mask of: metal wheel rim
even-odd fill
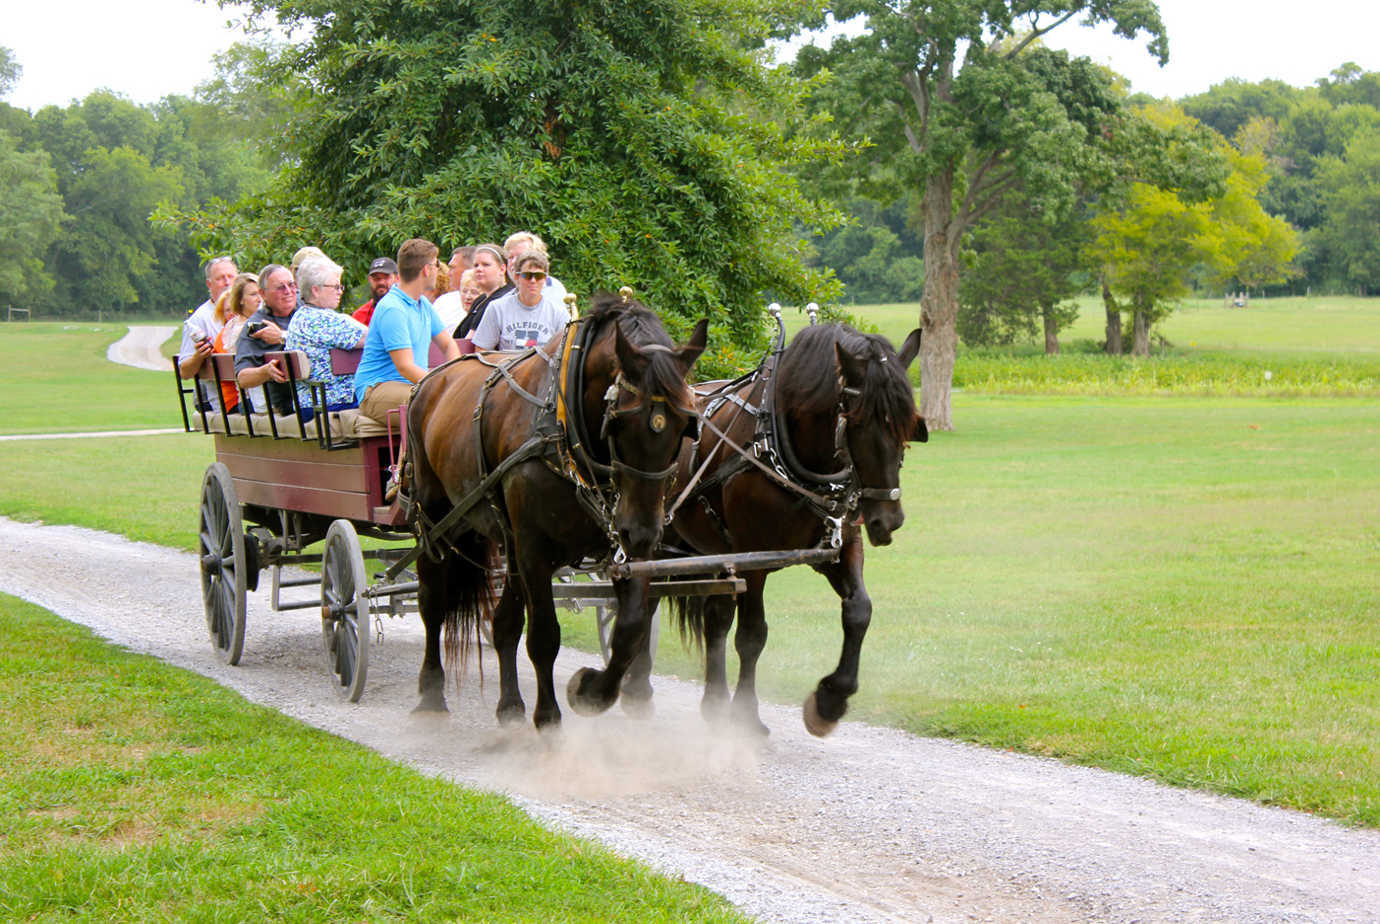
[[[370,638],[370,600],[361,593],[369,586],[357,533],[349,520],[336,520],[329,527],[323,552],[321,593],[323,642],[328,664],[337,693],[351,702],[357,702],[363,694],[366,677]]]
[[[205,614],[212,645],[220,659],[231,666],[239,663],[243,648],[246,618],[246,559],[241,513],[233,481],[225,464],[217,462],[208,467],[201,494],[199,533],[200,570]]]

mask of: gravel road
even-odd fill
[[[412,717],[422,633],[416,616],[385,621],[386,641],[372,650],[366,696],[357,706],[340,702],[327,682],[317,624],[308,611],[272,613],[264,590],[251,595],[245,655],[238,668],[219,664],[206,638],[194,556],[83,529],[18,523],[0,518],[0,590],[33,601],[120,644],[210,677],[252,699],[437,776],[503,792],[545,823],[591,838],[676,876],[704,884],[764,921],[1380,921],[1380,832],[1352,830],[1306,815],[1161,786],[1130,777],[846,722],[827,740],[805,734],[797,707],[765,706],[762,717],[775,731],[766,744],[711,733],[698,718],[698,686],[659,677],[654,720],[634,722],[617,711],[586,721],[568,710],[559,735],[498,730],[493,715],[498,668],[487,657],[483,690],[473,669],[444,718]],[[594,656],[566,651],[557,664],[557,685]],[[534,684],[528,673],[523,690],[531,704]]]

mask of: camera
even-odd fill
[[[207,339],[207,335],[205,332],[198,329],[190,332],[191,339],[195,344],[199,344],[203,342]]]
[[[269,322],[265,320],[257,320],[249,323],[246,327],[246,332],[250,334],[254,334],[263,330],[268,326]]]

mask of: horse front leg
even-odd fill
[[[505,583],[503,592],[493,614],[493,641],[499,664],[500,692],[496,715],[501,725],[521,722],[525,716],[525,705],[520,691],[516,659],[518,644],[523,630],[525,610],[525,600],[521,590],[522,582],[516,575],[512,575]]]
[[[611,656],[605,669],[582,668],[572,675],[567,687],[567,698],[572,708],[581,715],[590,716],[605,712],[618,698],[621,684],[630,666],[637,657],[647,653],[650,623],[647,612],[649,578],[634,578],[613,583],[619,606],[611,638]]]
[[[561,715],[554,688],[553,667],[560,647],[561,632],[555,609],[551,586],[553,570],[548,560],[539,553],[518,551],[522,592],[527,604],[527,651],[535,672],[537,684],[537,697],[533,715],[534,724],[540,730],[558,728],[561,722]]]
[[[764,736],[770,734],[770,729],[760,720],[758,699],[755,689],[755,680],[757,663],[766,642],[768,630],[763,601],[763,591],[767,573],[759,571],[745,574],[746,588],[738,603],[738,624],[735,636],[735,646],[740,661],[739,678],[734,694],[730,712],[733,721],[746,731]]]
[[[843,641],[839,662],[834,672],[821,679],[816,689],[805,701],[802,715],[805,726],[811,734],[822,737],[831,733],[846,711],[849,697],[857,691],[861,646],[870,623],[872,605],[863,581],[863,544],[860,533],[855,529],[845,540],[838,562],[818,569],[824,574],[840,598]]]
[[[652,625],[658,617],[657,606],[649,601],[651,611],[648,620],[648,630],[643,647],[635,656],[630,664],[621,684],[621,691],[619,701],[625,713],[635,718],[642,719],[650,718],[654,715],[653,692],[650,677],[654,654],[652,650]]]

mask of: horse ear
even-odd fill
[[[690,339],[678,353],[678,359],[686,374],[707,347],[707,334],[708,318],[702,318],[697,324],[693,331]]]
[[[864,380],[866,371],[865,367],[866,363],[845,350],[840,343],[835,342],[835,352],[837,361],[845,382],[856,385]]]
[[[908,369],[918,353],[921,343],[921,329],[917,327],[907,337],[898,353],[898,357],[903,367]]]
[[[621,326],[615,322],[615,352],[622,370],[632,378],[640,378],[646,367],[647,361],[645,357],[637,347],[626,339],[622,333]]]
[[[917,414],[909,442],[928,442],[928,431],[925,419]]]

